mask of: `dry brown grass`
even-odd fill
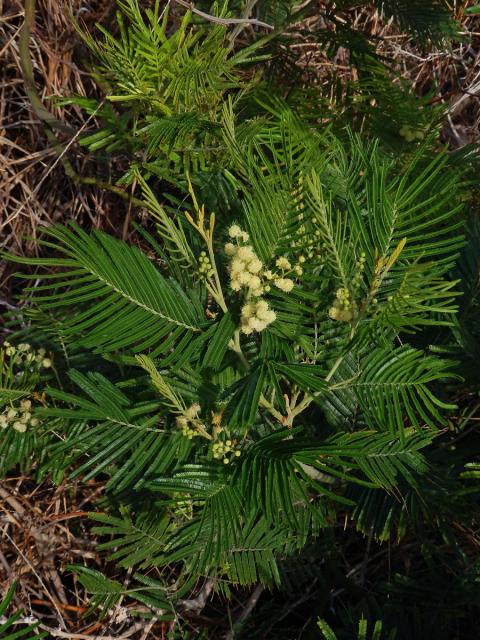
[[[118,199],[100,188],[80,186],[68,179],[57,153],[47,139],[44,127],[33,111],[26,90],[22,70],[19,40],[24,18],[24,3],[19,0],[0,0],[0,248],[17,253],[31,254],[36,250],[35,241],[44,226],[60,220],[75,218],[84,226],[107,227],[112,225],[109,214]],[[64,145],[69,145],[68,158],[80,176],[88,171],[88,155],[79,152],[74,140],[75,134],[85,125],[86,117],[79,108],[58,106],[50,98],[64,98],[74,94],[95,96],[96,87],[76,59],[75,50],[79,43],[69,15],[70,8],[76,15],[80,14],[88,27],[104,17],[114,4],[113,0],[90,3],[88,11],[81,0],[38,0],[34,31],[30,40],[29,50],[37,92],[43,103],[57,120],[65,126],[59,136]],[[0,267],[0,287],[6,284],[7,267],[4,262]]]
[[[443,131],[443,135],[453,149],[471,143],[480,144],[480,16],[469,15],[465,11],[466,7],[477,5],[476,0],[472,0],[456,11],[456,18],[462,26],[462,36],[465,38],[450,49],[437,48],[430,51],[422,51],[414,39],[397,32],[387,23],[381,21],[376,14],[363,16],[358,25],[360,29],[372,32],[378,39],[378,53],[393,61],[397,70],[411,85],[418,95],[423,96],[433,94],[430,101],[442,103],[448,106],[447,122]]]
[[[48,483],[37,483],[26,477],[19,476],[0,483],[0,538],[2,542],[0,550],[0,592],[4,593],[12,582],[16,581],[18,585],[14,603],[24,609],[28,605],[26,613],[34,618],[43,620],[46,624],[53,619],[55,627],[61,621],[65,629],[78,627],[81,623],[80,617],[87,609],[84,593],[74,580],[66,582],[63,574],[67,564],[85,561],[100,564],[95,548],[96,543],[86,524],[86,511],[103,490],[103,484],[91,483],[84,485],[68,482],[56,487]]]
[[[108,574],[111,567],[105,564],[104,557],[97,553],[97,538],[91,532],[87,513],[104,492],[104,483],[93,481],[87,483],[66,481],[57,486],[47,481],[39,483],[24,475],[0,481],[0,599],[14,581],[18,584],[10,611],[23,610],[22,620],[26,622],[40,622],[38,630],[47,631],[47,638],[61,638],[103,640],[141,639],[164,637],[168,625],[155,619],[143,621],[138,615],[142,608],[121,601],[100,621],[98,615],[89,613],[89,596],[67,568],[69,564],[89,565]],[[131,576],[128,571],[119,577],[127,587]]]

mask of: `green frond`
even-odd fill
[[[445,413],[454,409],[455,405],[445,402],[435,395],[431,388],[442,381],[452,380],[458,377],[452,371],[453,363],[433,356],[427,356],[420,351],[405,345],[399,348],[378,348],[363,356],[356,365],[350,360],[350,365],[337,373],[330,388],[330,393],[319,401],[332,416],[334,422],[341,420],[340,424],[353,420],[364,420],[370,427],[380,431],[387,431],[402,438],[408,425],[418,428],[428,427],[434,429],[446,424]]]
[[[437,277],[444,274],[453,264],[464,241],[462,234],[463,223],[459,215],[463,205],[455,201],[455,195],[458,191],[458,176],[453,172],[444,172],[449,157],[444,153],[438,153],[431,161],[423,162],[424,151],[421,147],[401,174],[391,179],[392,165],[390,161],[380,158],[376,152],[365,158],[364,167],[365,174],[362,183],[363,189],[348,202],[354,230],[362,239],[362,248],[370,257],[376,249],[380,256],[389,256],[403,238],[407,239],[400,258],[413,262],[420,257],[425,261],[434,259]],[[359,150],[360,143],[358,139],[351,145]]]
[[[101,618],[105,617],[108,611],[118,603],[124,591],[123,586],[120,582],[106,577],[100,571],[79,565],[69,565],[68,569],[73,572],[80,583],[87,591],[90,597],[89,611],[101,610]]]
[[[165,249],[168,254],[168,259],[178,263],[180,268],[191,268],[196,266],[196,260],[192,250],[191,244],[186,234],[180,218],[173,219],[160,204],[158,200],[150,187],[143,177],[137,171],[137,178],[140,184],[143,198],[148,209],[156,221],[156,230],[165,245]]]
[[[166,513],[157,512],[153,518],[150,514],[141,515],[133,519],[125,510],[120,518],[99,513],[91,515],[92,519],[100,524],[94,527],[95,534],[101,535],[116,536],[109,541],[101,543],[101,550],[109,551],[109,558],[116,561],[121,566],[137,566],[144,569],[158,564],[163,556],[168,539],[167,535],[172,525]]]
[[[90,600],[89,613],[100,609],[100,618],[104,619],[108,612],[124,598],[131,600],[135,603],[139,601],[144,603],[154,609],[159,619],[168,620],[172,619],[171,604],[166,596],[166,588],[157,581],[146,576],[136,573],[131,581],[126,585],[105,576],[99,571],[80,565],[68,565],[68,568],[89,594]],[[114,524],[115,519],[106,519],[110,525]],[[100,523],[103,517],[98,514]]]
[[[318,301],[318,294],[299,288],[295,288],[288,294],[278,290],[274,290],[270,293],[278,320],[267,328],[267,332],[282,340],[287,340],[301,345],[306,351],[312,347],[320,349],[326,346],[321,344],[322,338],[315,339],[315,324],[320,324],[319,319],[323,314]]]
[[[294,531],[298,526],[297,509],[296,505],[302,505],[303,509],[308,506],[307,484],[298,476],[296,467],[298,463],[291,451],[282,449],[280,443],[286,436],[286,432],[282,431],[263,438],[249,450],[238,471],[238,477],[242,487],[242,494],[249,497],[250,504],[256,504],[259,511],[265,515],[267,521],[279,524],[286,521]],[[298,450],[298,446],[293,442],[293,447]],[[321,518],[321,510],[316,515]]]
[[[325,369],[317,365],[305,364],[284,364],[276,363],[272,365],[276,372],[284,377],[291,382],[297,385],[301,389],[305,391],[311,391],[319,393],[327,390],[328,386],[325,380],[326,373]]]
[[[71,229],[64,227],[51,227],[46,230],[46,236],[53,240],[47,244],[51,249],[59,252],[65,258],[49,258],[36,262],[51,268],[68,267],[63,273],[63,280],[49,274],[44,275],[44,288],[32,287],[25,290],[33,292],[33,299],[42,309],[63,308],[70,311],[64,326],[64,334],[68,339],[94,351],[106,353],[126,349],[137,353],[151,347],[158,353],[168,350],[172,340],[177,340],[186,332],[200,332],[200,323],[197,308],[174,280],[164,278],[148,258],[135,247],[131,247],[101,232],[95,232],[90,236],[77,227],[73,225]],[[17,259],[24,263],[28,259]],[[41,295],[46,288],[47,294]]]
[[[375,147],[365,150],[357,138],[351,141],[352,159],[350,165],[362,174],[362,182],[345,167],[346,177],[350,183],[344,195],[335,202],[325,191],[319,174],[315,173],[308,178],[309,196],[325,253],[325,259],[338,286],[351,290],[360,254],[365,255],[366,269],[357,295],[364,295],[360,314],[367,313],[366,323],[359,324],[359,331],[372,335],[378,327],[390,324],[399,329],[429,324],[435,314],[452,314],[455,310],[455,283],[444,278],[452,266],[464,241],[461,232],[462,222],[458,214],[461,207],[452,198],[457,190],[455,173],[443,175],[447,157],[440,154],[419,171],[421,152],[399,176],[390,177],[393,168],[390,160],[382,159]]]
[[[57,460],[67,466],[76,460],[82,461],[72,473],[72,477],[81,475],[85,481],[107,471],[110,476],[106,489],[119,492],[153,474],[165,472],[188,454],[189,447],[179,430],[168,428],[161,416],[162,408],[159,400],[133,402],[116,386],[99,373],[82,374],[73,370],[69,374],[72,381],[82,389],[84,397],[51,388],[45,389],[48,396],[68,407],[51,407],[39,411],[39,415],[60,418],[65,422],[65,436],[62,442],[53,445],[49,454],[51,462]],[[161,455],[167,445],[169,450],[168,455]]]
[[[355,636],[356,640],[395,640],[396,634],[395,630],[390,631],[388,635],[384,634],[382,621],[380,620],[375,621],[373,628],[369,627],[367,620],[362,617],[358,622],[357,634]],[[325,620],[319,618],[318,625],[321,631],[323,640],[338,640],[338,637]],[[371,628],[371,634],[368,632]]]
[[[231,313],[227,312],[222,317],[220,321],[216,323],[214,332],[210,339],[203,361],[203,366],[206,368],[219,369],[227,352],[229,343],[237,327]]]
[[[309,485],[321,494],[335,498],[332,489],[339,487],[338,480],[363,486],[394,490],[400,479],[413,486],[417,483],[417,477],[428,469],[424,455],[420,451],[432,443],[432,435],[410,430],[402,439],[372,431],[360,431],[356,433],[335,435],[324,441],[317,441],[288,430],[275,432],[256,443],[239,468],[238,475],[245,484],[244,493],[253,497],[257,495],[262,510],[273,520],[277,517],[294,517],[293,503],[308,505],[306,490]]]
[[[354,390],[346,381],[354,380],[357,376],[359,367],[356,353],[349,352],[339,356],[341,359],[340,364],[331,379],[331,386],[330,393],[324,394],[320,394],[316,399],[317,403],[321,408],[329,424],[339,431],[347,431],[351,429],[364,428],[366,425],[361,414],[358,399],[355,394]]]
[[[206,467],[190,465],[170,478],[157,478],[145,484],[146,488],[163,494],[180,495],[184,498],[178,502],[178,509],[184,504],[187,512],[191,511],[190,517],[186,517],[181,526],[171,530],[169,537],[148,534],[150,551],[145,552],[145,546],[136,544],[131,549],[138,549],[134,558],[141,562],[141,567],[154,565],[163,566],[173,561],[181,561],[185,563],[188,572],[192,572],[196,575],[207,571],[213,566],[220,566],[225,553],[239,541],[240,525],[243,510],[238,492],[225,482],[226,478],[220,473]],[[146,526],[158,526],[158,517],[153,520],[146,520]],[[115,552],[125,558],[129,550],[128,545],[124,551]],[[201,513],[195,513],[195,505],[202,505]],[[127,562],[132,564],[131,552]],[[227,519],[230,524],[225,526]]]
[[[400,496],[375,489],[352,490],[349,494],[355,505],[351,512],[351,516],[357,530],[367,535],[373,535],[375,539],[380,541],[401,540],[405,535],[411,522],[421,521],[419,517],[418,499],[414,498],[415,493],[407,487],[402,487]]]
[[[337,467],[348,478],[354,483],[357,479],[352,472],[358,471],[377,487],[389,490],[396,489],[400,478],[409,484],[415,486],[419,476],[427,471],[428,465],[420,450],[430,445],[433,437],[427,433],[410,430],[401,438],[392,438],[392,436],[370,431],[361,431],[357,433],[339,435],[328,440],[325,446],[318,448],[322,453],[312,464],[320,470],[335,475]]]
[[[432,393],[431,385],[443,380],[456,378],[452,371],[452,363],[433,356],[426,356],[422,351],[406,346],[394,349],[376,349],[360,359],[357,371],[347,380],[335,382],[331,389],[333,395],[344,387],[352,391],[355,399],[367,423],[374,429],[389,432],[403,438],[405,433],[405,425],[409,424],[417,428],[427,427],[434,428],[447,424],[444,412],[453,410],[456,406],[443,401]]]
[[[254,422],[258,408],[260,397],[265,386],[268,374],[265,362],[258,362],[251,370],[248,374],[233,384],[224,394],[229,396],[229,400],[226,411],[226,415],[231,426],[239,428],[246,427]]]
[[[347,234],[347,219],[333,213],[331,202],[325,197],[320,177],[315,171],[306,180],[309,191],[308,196],[317,228],[320,232],[319,236],[323,242],[323,248],[325,252],[327,263],[335,275],[340,285],[348,289],[354,269],[355,253],[356,248]]]

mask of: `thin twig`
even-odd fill
[[[187,0],[173,0],[178,4],[188,9],[193,13],[211,22],[228,26],[229,25],[249,24],[266,28],[271,30],[275,29],[272,25],[256,19],[246,18],[222,18],[209,14],[198,9],[192,3]]]
[[[22,558],[24,562],[28,565],[38,580],[44,591],[54,607],[59,617],[59,622],[65,629],[66,626],[61,612],[55,600],[51,595],[41,577],[38,573],[35,568],[8,533],[4,529],[3,534],[15,548],[17,552]]]
[[[232,629],[225,635],[225,640],[234,640],[235,636],[235,627],[239,628],[248,618],[257,604],[264,590],[264,586],[261,584],[257,584],[247,603],[238,617],[234,624]]]
[[[51,636],[61,638],[68,638],[74,640],[123,640],[129,638],[140,629],[143,628],[143,625],[140,627],[136,624],[128,630],[120,635],[113,636],[95,635],[95,636],[88,634],[62,631],[40,624],[39,629],[49,632]]]
[[[243,22],[238,24],[233,30],[228,39],[231,47],[233,47],[235,41],[238,36],[242,31],[248,23]],[[244,18],[248,20],[258,0],[248,0],[245,10]]]

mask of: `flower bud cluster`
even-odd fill
[[[336,297],[332,305],[329,310],[329,317],[334,320],[348,322],[353,319],[353,306],[351,300],[349,291],[344,288],[339,288],[336,293]]]
[[[223,441],[218,441],[212,445],[212,451],[214,459],[223,459],[223,464],[229,464],[232,460],[232,458],[241,456],[241,450],[235,442],[230,439]]]
[[[364,277],[364,273],[366,260],[366,254],[362,251],[359,257],[356,261],[355,266],[355,272],[352,279],[350,288],[351,296],[354,298],[358,298],[358,294]]]
[[[325,248],[321,240],[322,233],[318,226],[321,222],[316,216],[312,216],[311,222],[308,226],[304,223],[300,224],[296,230],[295,234],[289,237],[289,241],[293,252],[302,254],[298,262],[305,262],[306,259],[310,260],[315,259],[315,262],[322,262]],[[304,216],[302,212],[299,217],[303,220]]]
[[[200,435],[198,431],[195,429],[194,424],[195,420],[196,420],[201,407],[198,403],[194,403],[187,409],[184,415],[177,416],[176,421],[177,426],[181,429],[184,436],[191,440],[194,437]]]
[[[28,426],[35,427],[39,424],[39,420],[31,415],[31,409],[32,407],[30,399],[23,399],[18,406],[11,406],[6,408],[0,416],[0,427],[4,429],[11,427],[18,432],[23,433],[26,431]]]
[[[52,366],[52,362],[50,358],[46,356],[46,351],[43,347],[36,350],[37,351],[32,350],[31,345],[27,343],[21,343],[16,346],[7,341],[2,342],[5,355],[12,359],[14,364],[18,366],[23,366],[32,367],[38,370],[42,368],[47,369]]]
[[[420,129],[414,129],[406,124],[400,128],[399,133],[407,142],[411,142],[415,140],[422,141],[425,137],[425,132]]]
[[[355,298],[361,284],[365,267],[366,260],[366,256],[365,252],[361,252],[359,257],[356,262],[355,267],[355,273],[352,279],[350,290],[342,287],[337,290],[335,295],[335,299],[329,310],[329,317],[334,320],[346,322],[350,322],[354,317],[357,310],[357,306],[355,302]]]
[[[205,251],[201,251],[199,258],[199,274],[204,277],[211,277],[214,273],[214,271],[210,261]]]
[[[296,207],[298,219],[300,223],[297,227],[294,234],[290,234],[288,238],[290,245],[294,252],[299,252],[305,253],[298,262],[305,262],[306,257],[311,260],[314,256],[319,257],[320,253],[319,242],[320,231],[312,233],[310,225],[305,225],[305,208],[304,199],[303,176],[300,174],[298,188],[292,191],[291,195],[294,199]],[[296,267],[301,271],[301,266],[299,265]],[[297,272],[296,275],[302,275],[302,273]],[[315,217],[314,221],[319,222]]]

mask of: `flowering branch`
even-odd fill
[[[197,215],[197,220],[195,221],[189,212],[184,212],[189,223],[195,228],[206,244],[208,252],[208,259],[205,260],[206,255],[201,256],[202,260],[201,272],[205,273],[206,278],[205,282],[207,289],[225,314],[228,309],[224,298],[213,249],[213,234],[215,223],[215,214],[211,212],[208,227],[205,226],[205,209],[204,205],[200,206],[197,201],[190,180],[189,182],[189,189]]]

